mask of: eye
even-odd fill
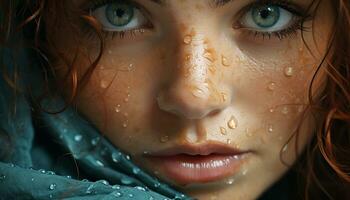
[[[116,32],[133,30],[136,29],[141,28],[146,25],[148,21],[144,15],[142,14],[140,10],[133,5],[127,2],[111,2],[96,8],[91,11],[91,15],[95,17],[103,26],[103,30],[108,31]]]
[[[277,32],[287,28],[295,22],[294,14],[279,6],[275,5],[258,5],[251,8],[245,13],[241,19],[240,23],[244,28],[252,30],[259,32]]]

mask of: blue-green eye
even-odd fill
[[[147,21],[146,17],[142,14],[140,10],[131,4],[126,2],[111,2],[113,3],[108,3],[101,6],[91,11],[91,15],[95,17],[101,24],[103,28],[103,30],[107,31],[116,32],[127,31],[140,28],[146,25],[148,21]]]
[[[280,8],[277,6],[258,6],[260,7],[256,7],[252,8],[251,15],[253,16],[251,16],[254,22],[259,26],[263,28],[267,28],[271,27],[277,23],[280,18]]]
[[[296,20],[293,20],[294,14],[279,6],[275,5],[258,5],[260,6],[255,6],[250,9],[247,13],[245,13],[240,22],[243,27],[245,28],[254,30],[258,32],[276,32],[287,28]]]
[[[110,23],[116,26],[123,26],[129,24],[132,19],[134,15],[134,10],[132,6],[128,4],[122,3],[111,3],[106,6],[105,11],[106,17]]]

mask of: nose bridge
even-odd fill
[[[186,118],[195,119],[201,118],[209,114],[220,110],[227,105],[227,101],[222,101],[221,94],[216,73],[218,65],[217,58],[217,54],[215,49],[211,44],[209,34],[205,32],[197,33],[193,28],[190,32],[179,34],[179,41],[177,41],[178,46],[176,54],[178,56],[173,57],[176,69],[175,71],[174,78],[167,89],[163,91],[161,96],[158,100],[160,108],[178,115],[185,116]]]

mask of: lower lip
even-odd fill
[[[177,183],[181,185],[185,185],[193,183],[206,183],[216,181],[232,175],[236,173],[243,162],[243,155],[245,154],[233,155],[214,154],[206,155],[193,155],[179,154],[181,155],[167,156],[162,156],[152,157],[152,159],[166,176]]]

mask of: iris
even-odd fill
[[[280,9],[278,6],[268,5],[264,5],[262,6],[258,6],[253,8],[251,14],[252,12],[252,18],[254,22],[255,23],[260,27],[265,28],[269,28],[273,26],[279,21],[280,17]]]
[[[106,15],[106,17],[111,24],[115,26],[124,26],[128,24],[132,19],[134,15],[134,8],[130,4],[124,3],[110,3],[112,4],[108,4],[105,11]]]

